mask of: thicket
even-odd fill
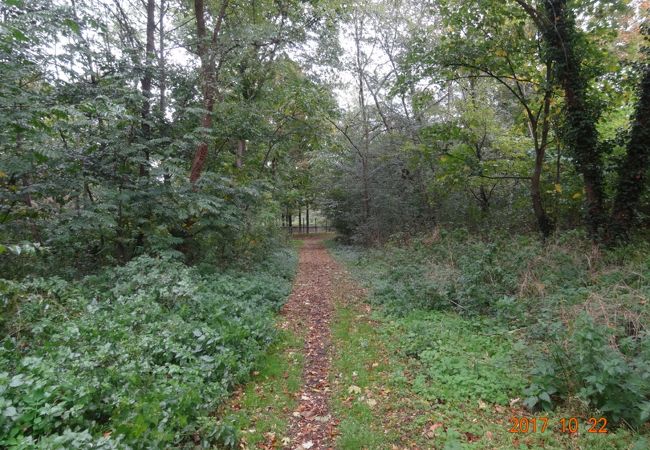
[[[429,3],[402,1],[398,12],[383,3],[363,2],[346,19],[350,25],[345,35],[355,57],[345,60],[356,99],[336,124],[339,140],[319,162],[324,169],[317,174],[324,195],[320,202],[339,232],[350,240],[364,244],[385,240],[396,232],[413,233],[432,229],[436,225],[469,228],[473,233],[501,227],[517,233],[536,230],[544,240],[555,231],[585,226],[592,240],[611,244],[628,239],[648,222],[647,174],[650,149],[646,136],[650,70],[648,63],[647,7],[635,8],[622,0],[596,4],[589,1],[478,1],[441,0]]]
[[[176,258],[142,256],[121,267],[104,270],[76,281],[67,281],[61,277],[29,278],[20,281],[0,280],[1,331],[3,336],[0,357],[0,446],[15,448],[148,448],[209,446],[231,442],[234,436],[227,427],[219,426],[211,416],[236,384],[245,381],[275,336],[274,315],[289,293],[296,263],[295,251],[277,251],[250,271],[234,270],[218,271],[210,264],[190,268]]]
[[[506,398],[520,397],[530,409],[549,409],[561,404],[583,413],[603,414],[613,422],[639,428],[650,419],[650,335],[646,326],[650,321],[649,297],[650,249],[645,240],[614,250],[601,250],[579,232],[569,232],[558,235],[544,245],[535,236],[494,234],[489,237],[478,237],[462,230],[440,231],[415,238],[399,235],[385,246],[366,250],[339,246],[338,253],[350,263],[372,287],[371,301],[405,325],[407,331],[401,340],[401,347],[407,356],[418,358],[425,367],[433,367],[424,378],[438,386],[446,386],[447,374],[459,384],[458,395],[500,403]],[[481,328],[484,338],[467,341],[460,326]],[[517,383],[516,372],[527,373],[528,384]],[[468,355],[484,354],[486,359],[476,362],[467,361]],[[452,313],[470,320],[460,321],[444,314]],[[452,388],[435,392],[456,392]]]

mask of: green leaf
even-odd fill
[[[71,29],[71,30],[77,34],[80,34],[80,25],[71,19],[65,19],[63,22],[65,26],[66,26]]]
[[[20,30],[16,28],[13,28],[11,34],[12,32],[12,35],[16,40],[24,42],[29,40],[29,38]]]
[[[18,416],[18,413],[15,407],[11,406],[8,406],[3,413],[4,416],[14,418]]]

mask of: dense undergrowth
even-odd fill
[[[275,336],[274,314],[289,294],[297,260],[294,252],[282,249],[249,271],[229,270],[218,272],[208,267],[190,267],[172,258],[142,256],[119,268],[107,268],[103,272],[72,282],[59,278],[29,278],[22,281],[0,280],[1,327],[3,336],[0,355],[0,447],[21,448],[146,448],[209,446],[234,440],[234,436],[227,427],[219,426],[211,415],[224,400],[233,386],[246,380]]]
[[[420,368],[412,385],[417,393],[441,400],[471,399],[505,405],[516,397],[532,411],[547,410],[560,406],[581,417],[600,415],[609,418],[612,429],[619,425],[646,432],[650,411],[650,338],[648,334],[650,285],[650,248],[644,242],[609,251],[594,247],[577,232],[560,234],[544,245],[533,236],[501,236],[487,240],[459,231],[451,232],[439,231],[431,235],[396,239],[381,248],[362,250],[356,247],[334,246],[335,251],[371,288],[370,300],[395,319],[395,326],[400,328],[400,351],[406,356],[417,360]]]

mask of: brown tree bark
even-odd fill
[[[201,75],[203,98],[203,104],[205,111],[201,124],[203,128],[211,128],[212,124],[212,115],[214,108],[216,93],[217,67],[215,61],[215,49],[226,13],[228,5],[228,0],[223,0],[215,24],[210,41],[208,38],[206,24],[204,0],[194,0],[195,17],[197,26],[197,52],[201,61]],[[202,174],[208,154],[208,143],[204,141],[198,144],[192,164],[189,178],[192,185],[196,183]]]

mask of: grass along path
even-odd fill
[[[286,434],[291,414],[297,406],[298,393],[301,388],[304,359],[302,354],[303,338],[289,331],[284,331],[261,362],[259,370],[253,374],[253,380],[236,392],[227,408],[227,417],[222,422],[232,428],[233,433],[239,432],[239,447],[243,449],[263,448],[272,449],[289,442]]]
[[[329,409],[330,388],[329,384],[330,356],[330,321],[333,314],[332,288],[335,275],[340,269],[325,248],[320,236],[303,237],[299,250],[298,267],[291,294],[282,309],[278,326],[281,330],[281,338],[262,361],[260,370],[253,374],[253,380],[237,392],[228,408],[222,414],[222,424],[231,426],[240,436],[239,447],[245,449],[259,448],[264,449],[282,448],[299,450],[332,448],[337,424]]]
[[[331,317],[334,311],[332,294],[334,279],[338,277],[339,267],[326,250],[320,237],[305,237],[299,251],[298,270],[290,297],[282,309],[280,325],[284,338],[266,358],[259,373],[254,374],[256,378],[240,392],[231,405],[236,412],[227,419],[242,436],[240,447],[247,448],[325,449],[333,447],[338,422],[330,412]]]
[[[578,433],[563,433],[560,428],[561,419],[576,415],[576,409],[561,408],[553,412],[532,414],[521,406],[520,390],[526,381],[517,356],[519,352],[511,333],[500,333],[489,318],[466,318],[450,312],[416,311],[403,317],[385,315],[379,307],[373,311],[367,301],[372,292],[366,292],[333,261],[319,239],[307,239],[301,250],[298,272],[291,297],[283,309],[280,324],[283,337],[267,356],[253,381],[235,396],[229,421],[241,434],[240,448],[326,449],[454,449],[471,448],[494,449],[646,449],[648,441],[621,428],[606,434],[587,433],[586,419],[581,418]],[[549,421],[546,430],[511,433],[512,417],[536,419],[540,429],[544,417]]]
[[[337,280],[335,294],[336,312],[332,322],[334,355],[332,363],[333,391],[332,408],[340,423],[336,448],[348,450],[367,449],[459,449],[470,448],[493,449],[587,449],[591,450],[648,448],[648,440],[623,428],[612,429],[606,434],[588,432],[587,416],[578,413],[578,433],[562,432],[561,421],[577,415],[575,408],[563,407],[551,412],[531,413],[523,407],[519,392],[526,381],[517,361],[518,348],[509,333],[490,333],[488,319],[465,318],[451,312],[417,311],[404,317],[390,316],[369,307],[366,296],[351,280]],[[533,432],[531,424],[527,432],[511,433],[513,417],[526,418],[529,424],[536,420],[537,430]],[[549,426],[540,432],[544,418]]]
[[[589,434],[585,423],[580,424],[581,433],[561,433],[559,427],[563,412],[531,414],[520,406],[520,399],[512,398],[512,406],[485,402],[475,397],[463,396],[461,386],[455,387],[451,383],[425,386],[425,369],[419,361],[403,356],[401,336],[408,331],[408,324],[396,324],[391,319],[372,313],[364,303],[350,301],[350,296],[342,292],[339,298],[333,325],[333,346],[336,350],[332,365],[333,377],[333,411],[340,421],[338,438],[336,448],[344,450],[373,449],[457,449],[470,448],[493,449],[543,448],[550,449],[644,449],[643,442],[635,442],[627,432],[620,430],[616,433],[602,434]],[[549,418],[546,432],[510,433],[511,417],[537,418],[541,426],[541,417]],[[457,329],[459,319],[446,314],[439,314],[439,324],[449,325],[452,330]],[[466,338],[472,339],[472,330],[464,334],[455,334],[456,343]],[[480,358],[480,351],[467,352],[467,362]],[[441,372],[445,367],[437,367]]]

